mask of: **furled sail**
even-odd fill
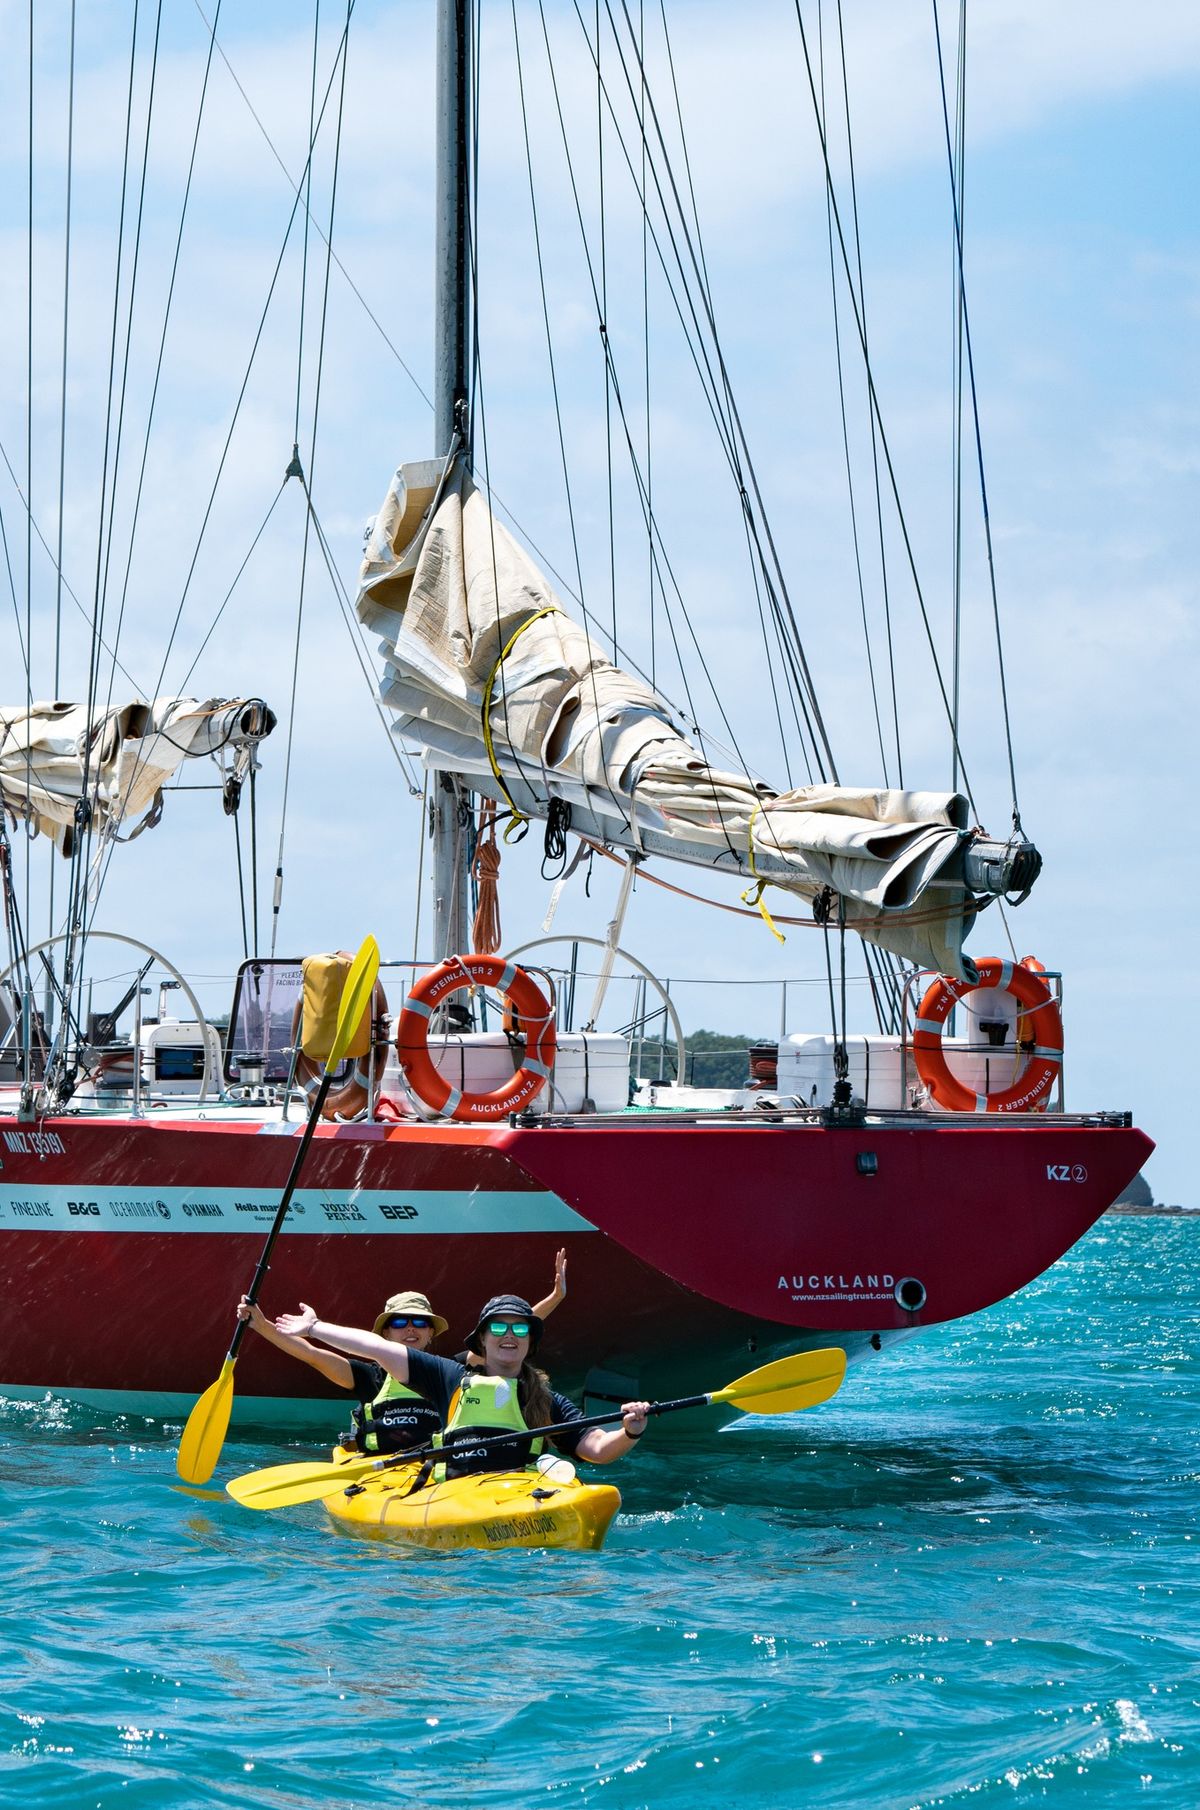
[[[820,785],[779,793],[745,775],[712,767],[669,705],[649,686],[612,663],[564,609],[536,566],[496,519],[464,469],[430,461],[400,468],[368,536],[357,605],[362,622],[381,635],[385,667],[379,690],[401,736],[420,746],[429,767],[456,772],[474,789],[541,816],[554,796],[571,804],[573,828],[645,854],[660,854],[776,886],[810,900],[837,895],[846,923],[874,942],[921,964],[963,977],[962,939],[977,906],[975,892],[1004,892],[1016,883],[1008,845],[979,845],[961,795]]]
[[[151,703],[133,702],[90,715],[84,705],[67,702],[36,702],[28,708],[0,708],[0,801],[13,818],[29,821],[37,830],[51,836],[64,854],[71,854],[78,801],[85,795],[90,804],[92,829],[104,835],[132,823],[131,835],[157,822],[163,786],[185,759],[229,750],[234,766],[247,763],[252,747],[274,728],[275,717],[261,699],[211,699],[163,698]]]

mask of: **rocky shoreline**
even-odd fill
[[[1126,1201],[1117,1201],[1106,1211],[1110,1215],[1146,1216],[1186,1216],[1200,1214],[1200,1208],[1185,1206],[1180,1204],[1150,1203],[1142,1203]]]

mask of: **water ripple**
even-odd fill
[[[251,1516],[219,1493],[178,1489],[171,1468],[176,1428],[57,1402],[0,1402],[0,1484],[6,1611],[0,1706],[0,1803],[28,1810],[361,1810],[530,1804],[757,1810],[940,1810],[940,1806],[1082,1804],[1200,1804],[1200,1604],[1196,1576],[1195,1353],[1183,1332],[1197,1309],[1196,1227],[1185,1222],[1124,1220],[1105,1225],[1022,1295],[963,1325],[933,1330],[860,1375],[824,1411],[789,1421],[745,1421],[688,1454],[644,1449],[618,1474],[626,1504],[603,1553],[420,1554],[334,1532],[319,1506]],[[308,1448],[245,1432],[229,1440],[222,1477]]]

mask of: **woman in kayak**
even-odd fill
[[[443,1416],[424,1389],[415,1387],[374,1356],[346,1356],[310,1343],[304,1336],[281,1329],[243,1296],[236,1312],[272,1344],[314,1368],[329,1381],[355,1395],[354,1434],[344,1442],[363,1452],[390,1454],[424,1444],[442,1430]],[[427,1297],[412,1291],[390,1296],[375,1323],[371,1337],[390,1348],[426,1353],[436,1337],[447,1330],[448,1322],[434,1312]],[[565,1299],[567,1262],[565,1250],[557,1251],[554,1288],[537,1306],[536,1314],[543,1320]]]
[[[550,1388],[548,1376],[531,1362],[541,1337],[543,1315],[520,1296],[500,1295],[487,1302],[467,1346],[484,1361],[478,1369],[412,1347],[389,1345],[376,1333],[325,1322],[305,1303],[298,1314],[281,1315],[275,1324],[283,1334],[313,1338],[351,1356],[378,1363],[398,1383],[415,1388],[442,1415],[447,1475],[458,1476],[483,1471],[520,1469],[541,1452],[544,1441],[537,1437],[537,1427],[583,1420],[582,1410]],[[606,1464],[628,1453],[645,1431],[649,1403],[632,1400],[621,1407],[621,1427],[608,1430],[596,1427],[554,1434],[553,1443],[566,1453],[596,1464]],[[497,1446],[481,1446],[481,1439],[501,1437]]]

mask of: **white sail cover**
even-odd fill
[[[962,939],[973,906],[961,878],[961,851],[969,836],[966,801],[958,794],[815,786],[779,793],[745,775],[712,768],[668,704],[643,682],[615,666],[564,609],[535,564],[499,523],[461,465],[446,480],[439,461],[401,467],[368,536],[357,606],[361,621],[381,636],[385,667],[379,690],[400,734],[421,748],[428,766],[456,772],[485,794],[509,796],[524,811],[544,816],[548,797],[571,803],[574,827],[641,851],[703,864],[814,900],[827,887],[840,897],[847,923],[878,944],[920,964],[963,976]],[[491,755],[484,740],[483,706],[488,689]]]
[[[0,799],[12,818],[30,821],[38,831],[51,836],[64,854],[70,854],[77,802],[86,793],[92,805],[92,829],[103,837],[130,823],[133,834],[157,820],[161,789],[185,759],[229,749],[235,756],[270,732],[275,717],[261,700],[163,698],[152,703],[130,702],[90,716],[84,705],[62,701],[33,703],[29,708],[0,708]]]

